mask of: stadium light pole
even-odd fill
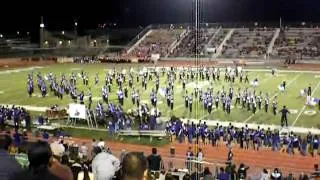
[[[45,26],[43,22],[43,16],[41,16],[40,29],[40,48],[43,48],[44,44],[43,45],[44,41],[44,30]]]
[[[78,28],[78,23],[75,19],[74,26],[74,30],[75,40],[76,42],[78,37],[78,33],[77,26]]]

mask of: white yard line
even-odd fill
[[[6,74],[17,73],[23,72],[26,71],[34,70],[44,68],[40,66],[34,66],[36,67],[23,68],[8,70],[0,71],[0,75]]]
[[[179,105],[174,108],[173,107],[173,111],[174,111],[183,107],[184,107],[185,104],[181,104]]]
[[[294,126],[300,117],[301,115],[304,111],[306,107],[306,105],[304,105],[300,111],[298,115],[294,121],[291,126]],[[312,97],[318,88],[320,84],[320,82],[318,82],[318,83],[314,89],[311,94],[311,98]]]
[[[254,115],[254,114],[250,115],[243,123],[245,123],[252,119]]]
[[[271,76],[269,76],[269,77],[262,80],[261,83],[262,84],[266,82],[273,77]]]
[[[295,82],[301,75],[301,73],[297,75],[296,74],[295,78],[290,81],[287,85],[288,88],[293,82]],[[250,120],[254,117],[254,114],[250,115],[245,121],[242,122],[244,123],[248,122]],[[272,99],[278,95],[279,95],[279,92],[275,93],[271,98]]]
[[[203,118],[205,118],[211,114],[207,114],[199,118],[199,120],[206,120]]]
[[[294,79],[293,79],[288,83],[286,87],[288,87],[294,82],[301,76],[301,72],[300,74],[296,75]],[[272,100],[275,96],[279,95],[279,92],[275,93],[271,98]]]

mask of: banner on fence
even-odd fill
[[[151,54],[151,61],[156,61],[160,59],[160,54]]]
[[[85,105],[81,104],[69,104],[69,117],[71,118],[86,119],[86,110]]]

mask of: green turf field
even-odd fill
[[[301,89],[308,87],[309,83],[312,85],[312,93],[313,97],[320,97],[320,74],[301,72],[280,72],[275,76],[271,76],[271,71],[249,71],[249,81],[252,81],[256,76],[260,83],[256,90],[258,92],[269,93],[269,97],[278,96],[279,108],[286,104],[291,111],[288,124],[301,127],[317,127],[319,123],[320,118],[318,106],[313,107],[305,106],[306,98],[299,96]],[[231,121],[248,123],[267,124],[271,124],[280,125],[280,114],[274,116],[271,111],[271,106],[272,100],[270,97],[269,112],[259,111],[254,115],[250,112],[239,107],[235,107],[231,110],[231,114],[228,115],[220,109],[216,110],[210,115],[203,108],[203,104],[197,104],[198,99],[194,99],[193,108],[193,112],[189,113],[188,109],[184,109],[184,101],[182,88],[182,84],[177,80],[175,86],[175,97],[174,110],[172,111],[167,107],[165,98],[158,94],[158,106],[164,117],[168,117],[174,115],[178,117],[197,119]],[[30,71],[26,71],[7,73],[0,73],[0,104],[6,104],[27,105],[41,107],[45,106],[48,107],[54,104],[63,105],[67,105],[72,102],[70,97],[65,95],[63,101],[49,93],[48,97],[42,98],[36,84],[36,76],[34,77],[35,83],[35,92],[33,97],[29,98],[27,94],[27,75]],[[45,73],[52,72],[60,78],[61,73],[71,74],[72,71],[78,73],[83,69],[89,74],[89,83],[92,90],[94,103],[92,107],[96,108],[96,102],[101,100],[101,88],[104,84],[105,74],[114,67],[113,65],[103,64],[82,65],[78,64],[66,64],[62,65],[54,65],[40,69],[35,69],[34,72],[40,72]],[[142,89],[141,82],[134,84],[135,88],[140,90],[141,102],[150,104],[149,96],[155,83],[149,81],[147,90]],[[228,90],[231,84],[223,81],[223,72],[221,72],[220,82],[215,82],[213,86],[215,93],[223,86]],[[128,92],[129,98],[125,100],[124,109],[134,108],[131,102],[131,91],[130,87]],[[240,84],[238,78],[233,85],[236,95],[238,87],[244,88],[246,87],[253,88],[248,84]],[[284,79],[287,83],[287,89],[285,93],[279,92],[278,86]],[[113,86],[109,99],[113,99],[117,104],[116,85]],[[83,90],[87,95],[88,88],[82,85],[82,81],[78,77],[77,88]],[[203,89],[209,87],[210,83],[206,81],[199,81],[198,83]],[[187,87],[189,92],[193,92],[194,88],[195,82],[188,82]],[[160,83],[160,88],[165,87],[166,81],[166,76],[161,76]],[[100,83],[94,86],[94,81],[95,73],[99,73]],[[116,68],[123,68],[128,70],[128,65],[122,67],[124,65],[117,65]],[[134,82],[137,80],[134,77]]]

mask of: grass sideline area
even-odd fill
[[[105,140],[118,141],[131,144],[135,144],[153,146],[159,147],[170,144],[169,138],[167,137],[161,139],[153,138],[151,142],[149,137],[145,137],[137,138],[139,137],[121,136],[116,136],[110,137],[107,131],[90,130],[73,128],[62,128],[62,130],[73,137],[92,139],[100,140],[98,139],[102,138]]]
[[[54,104],[65,106],[72,102],[70,96],[64,96],[63,100],[58,99],[50,91],[48,97],[42,98],[36,84],[36,76],[35,79],[35,92],[33,97],[29,98],[26,90],[27,74],[32,71],[36,74],[37,72],[46,73],[52,72],[57,75],[59,80],[62,73],[69,75],[73,72],[80,73],[82,69],[89,74],[89,82],[93,95],[93,107],[95,108],[97,102],[101,100],[101,88],[105,82],[105,74],[110,71],[114,66],[118,70],[124,70],[129,71],[129,66],[120,64],[116,65],[104,64],[65,64],[61,65],[52,65],[31,70],[21,70],[17,69],[13,72],[7,71],[0,71],[0,104],[7,104],[26,105],[38,107],[48,107]],[[320,89],[319,87],[320,73],[315,72],[311,73],[307,72],[292,72],[282,71],[275,76],[271,76],[271,70],[250,69],[249,73],[249,82],[258,77],[259,85],[256,89],[256,92],[268,93],[270,97],[278,96],[279,110],[283,105],[287,105],[291,113],[288,118],[288,124],[294,126],[309,128],[313,127],[318,128],[319,124],[320,114],[317,106],[313,107],[305,106],[306,98],[299,96],[300,90],[307,87],[310,83],[313,91],[312,93],[313,97],[320,97]],[[221,104],[218,110],[214,109],[212,114],[209,115],[204,109],[202,104],[197,103],[197,101],[194,97],[193,112],[189,113],[188,109],[184,109],[184,101],[182,88],[182,84],[176,80],[174,110],[172,111],[167,107],[165,98],[158,93],[158,105],[163,117],[169,117],[174,116],[184,118],[208,120],[213,120],[261,124],[280,125],[280,114],[274,116],[271,109],[272,103],[272,99],[270,99],[269,107],[269,112],[259,111],[255,114],[239,107],[232,107],[231,114],[229,115],[222,111]],[[141,95],[141,102],[150,104],[149,94],[156,83],[153,81],[148,83],[148,87],[145,91],[141,85],[141,77],[139,84],[134,77],[134,87],[139,90]],[[219,81],[213,84],[214,90],[214,94],[224,86],[227,91],[232,84],[223,81],[223,70]],[[248,87],[252,92],[252,86],[249,84],[240,83],[238,79],[232,86],[236,95],[238,87],[244,88]],[[124,106],[124,110],[132,109],[131,96],[131,89],[128,88],[129,99],[125,99]],[[118,104],[116,92],[117,88],[114,82],[109,99]],[[88,87],[82,85],[82,81],[78,78],[77,86],[79,90],[83,90],[87,96],[88,91]],[[279,92],[278,86],[284,81],[287,81],[287,90],[283,93]],[[187,89],[189,93],[194,91],[195,83],[189,81],[187,84]],[[199,85],[204,89],[210,87],[210,82],[206,81],[199,81]],[[166,76],[160,77],[160,89],[166,86]],[[100,81],[98,85],[94,85],[94,78],[96,73],[99,73],[99,77]],[[137,65],[133,71],[138,72]],[[196,110],[196,106],[200,107]],[[125,84],[127,87],[128,81]]]

